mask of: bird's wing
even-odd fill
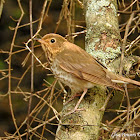
[[[81,80],[86,80],[93,83],[98,84],[114,87],[115,87],[115,85],[107,75],[104,67],[100,64],[90,55],[82,49],[77,46],[73,44],[71,46],[69,42],[70,47],[67,49],[65,49],[60,53],[58,54],[56,58],[59,63],[59,66],[64,70],[67,72],[72,74],[78,78],[83,79]],[[71,48],[72,46],[74,48]]]

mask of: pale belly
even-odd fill
[[[51,68],[53,72],[54,75],[63,83],[68,86],[69,86],[73,93],[77,93],[81,92],[85,89],[88,89],[93,87],[94,85],[94,84],[85,80],[83,80],[77,77],[70,73],[66,72],[60,68],[60,67],[55,64],[53,64]]]

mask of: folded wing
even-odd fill
[[[121,90],[122,90],[118,85],[112,82],[110,77],[107,76],[106,72],[106,68],[104,67],[100,64],[90,55],[87,52],[75,45],[73,50],[73,48],[66,49],[61,52],[57,57],[57,59],[59,62],[61,68],[67,72],[70,73],[80,79],[85,80],[91,82],[95,84],[103,85],[115,88]],[[66,46],[69,47],[70,47],[69,44]]]

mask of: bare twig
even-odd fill
[[[31,59],[31,94],[29,100],[28,108],[28,112],[27,116],[28,114],[27,127],[27,131],[26,140],[28,140],[30,135],[29,128],[30,130],[29,122],[30,124],[30,119],[29,115],[31,111],[32,99],[32,95],[34,91],[34,57],[32,54]],[[29,13],[30,17],[29,15],[30,19],[30,36],[32,39],[33,35],[33,31],[32,18],[32,0],[29,0]],[[33,40],[31,40],[31,49],[34,54],[34,47]]]
[[[120,62],[120,67],[119,74],[122,75],[123,66],[123,62],[125,49],[126,42],[129,30],[130,26],[132,22],[133,16],[134,18],[134,13],[132,13],[126,26],[125,34],[124,37],[122,45],[122,50]]]
[[[19,130],[18,132],[18,128],[14,114],[12,103],[11,94],[11,63],[12,59],[11,61],[12,57],[12,53],[14,45],[15,40],[17,33],[18,28],[24,15],[24,12],[20,2],[20,0],[17,0],[19,7],[21,11],[21,15],[17,23],[13,37],[10,50],[9,55],[9,85],[8,83],[9,87],[8,91],[9,95],[9,101],[10,109],[13,121],[14,124],[19,136],[19,139],[21,139],[21,136]]]

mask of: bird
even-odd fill
[[[140,82],[115,74],[109,70],[101,63],[96,59],[85,51],[85,50],[74,44],[70,42],[62,36],[58,34],[52,33],[50,33],[45,35],[40,39],[38,39],[38,42],[40,42],[43,50],[45,53],[45,55],[50,64],[50,67],[54,75],[63,83],[69,87],[70,87],[72,94],[76,94],[82,92],[83,92],[78,102],[75,107],[73,112],[78,109],[78,107],[81,101],[84,97],[87,92],[87,88],[88,89],[92,88],[97,85],[101,85],[106,87],[110,87],[121,91],[124,91],[122,87],[117,84],[116,81],[122,81],[127,83],[131,83],[140,86]]]

